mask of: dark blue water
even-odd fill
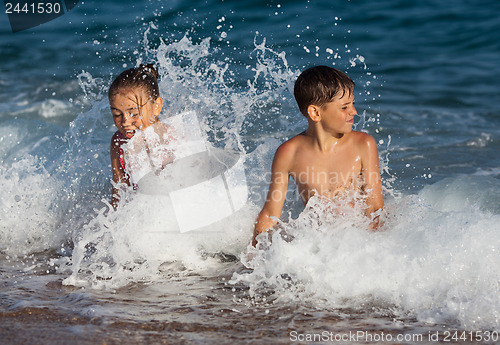
[[[12,33],[5,14],[0,21],[0,227],[1,279],[0,306],[3,325],[0,332],[11,343],[62,343],[75,335],[81,343],[108,342],[151,342],[165,340],[177,343],[290,343],[290,329],[300,332],[362,330],[424,334],[429,343],[428,331],[464,330],[485,331],[498,330],[500,262],[496,254],[500,247],[498,235],[500,171],[500,64],[500,3],[496,1],[286,1],[207,1],[85,1],[60,18],[27,31]],[[86,265],[72,251],[97,229],[107,229],[120,239],[112,219],[100,213],[110,196],[109,140],[114,130],[105,95],[111,79],[125,68],[149,61],[159,65],[166,115],[194,109],[199,114],[209,139],[216,145],[237,143],[246,153],[252,215],[261,205],[267,182],[261,178],[268,172],[273,152],[280,142],[303,130],[307,123],[297,110],[290,90],[297,75],[305,68],[323,63],[346,71],[356,83],[357,128],[373,135],[379,144],[390,224],[386,235],[376,239],[341,232],[345,224],[338,225],[333,242],[314,233],[308,239],[274,248],[256,271],[245,276],[238,260],[227,263],[212,252],[225,251],[237,258],[245,252],[252,225],[235,226],[240,240],[229,248],[220,248],[220,239],[175,240],[164,249],[172,252],[169,266],[158,268],[156,255],[134,252],[131,256],[142,267],[135,272],[115,271],[108,280],[74,269]],[[263,283],[258,272],[281,278],[277,264],[289,261],[286,273],[298,280],[292,288],[276,277]],[[110,257],[120,262],[121,246],[102,242]],[[121,222],[131,215],[138,222],[143,211],[116,215]],[[287,225],[292,232],[302,228],[304,216]],[[340,243],[346,246],[330,252],[323,245]],[[60,284],[71,275],[75,287]],[[98,258],[90,259],[93,268],[102,266]],[[303,252],[306,247],[317,247],[316,252]],[[308,262],[310,270],[301,269],[301,262]],[[297,215],[297,205],[286,206]],[[349,286],[352,275],[360,278]],[[226,284],[232,276],[237,285]]]

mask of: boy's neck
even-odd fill
[[[345,134],[341,133],[332,133],[325,131],[322,127],[315,124],[310,124],[308,128],[304,133],[307,136],[311,137],[318,150],[322,152],[327,152],[332,150],[339,142],[343,138]]]

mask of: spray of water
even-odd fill
[[[361,213],[362,205],[332,216],[325,204],[313,198],[304,210],[297,204],[297,215],[280,223],[279,230],[261,238],[260,246],[266,250],[256,250],[249,246],[253,221],[266,193],[268,171],[273,152],[283,140],[303,129],[304,120],[291,105],[290,87],[298,72],[289,66],[285,54],[269,48],[264,39],[256,38],[249,65],[242,65],[231,60],[213,58],[217,50],[208,39],[196,40],[187,35],[175,42],[161,41],[154,47],[147,38],[153,26],[145,34],[143,53],[138,54],[137,63],[156,62],[161,75],[160,90],[165,100],[165,118],[189,110],[196,112],[205,140],[212,146],[239,152],[244,158],[250,199],[237,218],[223,224],[219,232],[179,234],[169,231],[171,215],[156,197],[127,190],[116,212],[107,203],[110,197],[109,139],[114,131],[105,93],[109,80],[100,79],[84,72],[79,78],[90,107],[72,122],[67,132],[55,138],[41,139],[33,152],[20,153],[21,158],[0,171],[0,181],[5,190],[1,197],[0,250],[11,255],[23,255],[63,247],[72,254],[61,263],[69,262],[70,275],[63,282],[68,285],[114,288],[133,282],[160,279],[165,267],[178,270],[197,270],[218,265],[217,253],[237,255],[249,270],[234,274],[232,283],[248,286],[250,299],[271,294],[277,303],[302,303],[333,308],[365,308],[411,316],[428,322],[446,322],[470,329],[499,328],[499,272],[497,224],[499,220],[498,199],[494,193],[473,193],[477,191],[498,190],[498,180],[480,175],[477,179],[458,178],[427,186],[417,195],[400,195],[393,187],[394,178],[389,169],[390,137],[380,145],[386,198],[382,232],[366,232],[367,220]],[[379,114],[373,122],[370,112],[364,112],[358,130],[373,130],[370,125],[379,123]],[[33,153],[48,143],[55,153],[47,162]],[[16,141],[2,135],[2,159],[8,156]],[[357,56],[351,60],[352,67],[366,68],[364,58]],[[370,96],[368,80],[363,86],[366,98]],[[366,77],[371,81],[373,76],[367,70]]]
[[[250,176],[248,180],[249,202],[233,217],[222,223],[218,223],[216,231],[205,232],[201,231],[180,234],[174,231],[175,216],[171,200],[161,195],[145,195],[126,188],[120,204],[116,212],[108,206],[101,209],[74,237],[74,246],[72,258],[72,273],[63,284],[102,287],[118,287],[131,281],[154,280],[161,270],[162,264],[175,261],[181,262],[184,268],[197,269],[213,264],[213,257],[218,253],[237,255],[249,244],[257,208],[251,201],[255,183],[262,183],[262,177],[257,182]],[[209,147],[219,147],[225,150],[238,152],[244,159],[253,157],[247,151],[248,145],[245,140],[248,124],[255,121],[254,116],[259,116],[272,106],[276,108],[281,95],[288,90],[290,82],[295,73],[289,69],[284,53],[277,53],[265,46],[265,41],[255,45],[255,50],[251,53],[255,64],[250,67],[251,75],[245,87],[238,86],[233,76],[239,71],[231,71],[231,62],[214,60],[211,56],[216,49],[210,48],[210,39],[204,39],[196,43],[187,35],[178,41],[167,43],[163,41],[155,48],[145,47],[144,54],[138,59],[138,63],[155,61],[160,73],[160,90],[165,102],[163,120],[167,122],[177,114],[187,111],[196,113],[203,138]],[[185,180],[190,180],[189,176],[197,171],[183,171]],[[86,74],[85,81],[93,81],[92,77]],[[201,217],[201,214],[192,214],[191,217]]]

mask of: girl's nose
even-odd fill
[[[125,126],[131,123],[131,119],[132,120],[130,115],[128,114],[124,114],[122,117],[122,126]]]

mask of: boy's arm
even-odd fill
[[[374,138],[366,134],[363,143],[362,172],[365,182],[365,188],[368,192],[367,201],[367,207],[366,213],[369,217],[374,212],[384,207],[384,202],[382,194],[382,189],[380,173],[379,160],[377,145]],[[371,225],[375,228],[378,226],[378,221]]]
[[[291,164],[293,160],[292,147],[287,141],[277,149],[273,161],[271,171],[271,180],[266,200],[264,205],[256,220],[252,242],[253,247],[257,244],[256,238],[260,233],[268,230],[274,226],[277,222],[273,217],[279,218],[285,201],[290,173]]]

